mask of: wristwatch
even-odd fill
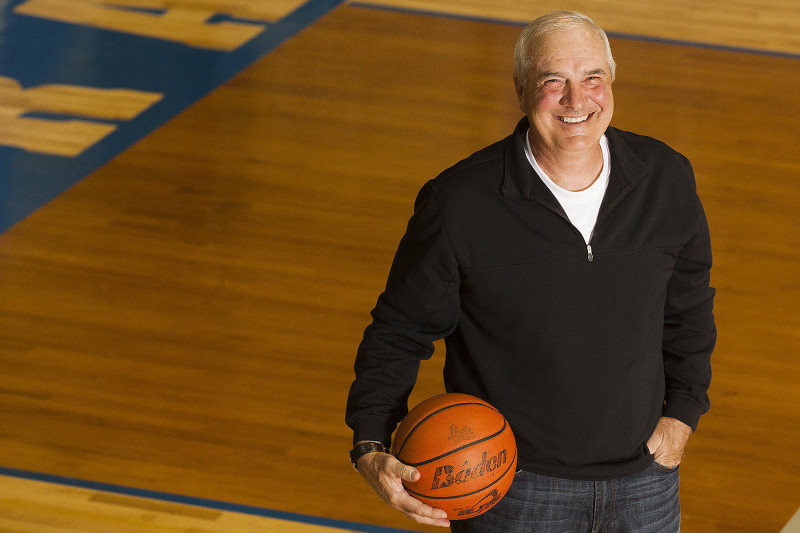
[[[350,459],[353,466],[357,471],[357,460],[361,457],[369,453],[376,452],[381,452],[386,453],[386,448],[383,443],[375,441],[369,441],[356,444],[350,452]]]

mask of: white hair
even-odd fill
[[[616,66],[607,36],[604,30],[589,17],[579,12],[561,10],[552,12],[536,19],[525,27],[518,38],[514,52],[515,58],[515,76],[519,83],[525,84],[528,72],[533,64],[532,60],[535,48],[539,46],[543,40],[553,32],[561,29],[582,27],[592,30],[603,42],[612,80],[614,79]]]

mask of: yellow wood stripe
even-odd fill
[[[638,35],[680,41],[690,41],[719,46],[751,49],[800,55],[800,13],[797,0],[778,0],[771,2],[754,2],[750,0],[709,0],[699,3],[694,0],[674,0],[667,2],[656,0],[643,0],[636,2],[624,0],[466,0],[350,0],[354,4],[366,4],[463,16],[527,22],[549,11],[564,9],[580,11],[591,17],[608,32]]]
[[[266,532],[275,533],[327,533],[346,532],[350,530],[245,514],[113,493],[52,483],[5,476],[0,476],[0,531],[26,533],[73,533],[77,531],[84,533],[164,533],[194,531],[206,533]]]

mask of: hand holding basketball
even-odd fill
[[[457,393],[448,393],[429,398],[412,409],[400,424],[395,435],[392,452],[403,464],[415,468],[419,474],[416,479],[402,482],[407,492],[420,501],[445,511],[448,518],[457,520],[475,517],[487,511],[502,499],[513,481],[517,459],[516,441],[508,423],[501,413],[490,404],[474,396]]]
[[[403,481],[413,482],[419,479],[420,473],[414,468],[403,464],[393,456],[385,453],[376,452],[365,455],[358,460],[358,470],[379,496],[389,505],[419,523],[446,527],[450,525],[446,512],[440,509],[436,509],[412,497],[405,489]]]

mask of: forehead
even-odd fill
[[[584,27],[574,27],[555,30],[544,37],[534,47],[532,51],[533,65],[536,71],[557,69],[557,67],[567,67],[591,70],[599,68],[608,68],[605,46],[600,36],[590,28]]]

